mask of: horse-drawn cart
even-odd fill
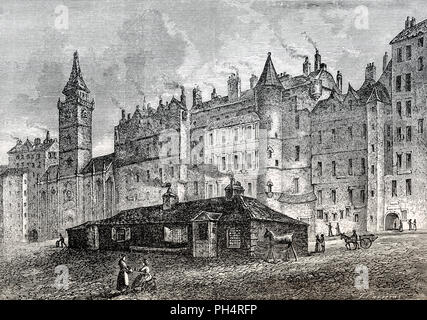
[[[361,248],[366,249],[370,248],[372,244],[378,237],[377,235],[371,234],[363,234],[356,237],[354,235],[350,236],[344,235],[346,234],[341,234],[341,239],[344,239],[346,247],[346,249],[350,250],[351,248],[351,244],[353,244],[353,250],[354,250],[360,247]]]

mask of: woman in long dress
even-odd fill
[[[125,291],[129,286],[129,278],[128,273],[132,273],[132,269],[127,266],[126,261],[126,257],[124,254],[119,261],[118,265],[119,265],[120,270],[117,279],[117,290],[120,291]]]
[[[148,261],[145,259],[143,259],[143,263],[142,267],[138,270],[137,270],[140,274],[136,277],[132,284],[132,288],[135,289],[142,288],[144,285],[152,280],[152,276],[150,272],[150,267],[149,269]]]

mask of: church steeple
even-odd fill
[[[72,96],[77,95],[78,91],[83,91],[87,93],[90,93],[90,91],[87,87],[83,78],[80,67],[78,52],[76,51],[75,50],[73,60],[73,64],[69,79],[62,92],[65,96]]]

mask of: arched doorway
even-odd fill
[[[388,213],[385,220],[385,230],[394,230],[398,229],[399,225],[399,218],[397,214],[393,212],[389,213]]]
[[[38,240],[38,234],[37,230],[33,229],[33,231],[32,229],[29,235],[29,242],[37,242]]]

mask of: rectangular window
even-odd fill
[[[389,141],[387,141],[387,151],[390,151],[391,149],[391,142]]]
[[[406,167],[407,169],[411,169],[412,167],[412,154],[410,153],[406,153]]]
[[[321,144],[322,142],[322,132],[320,131],[318,131],[318,139],[319,137],[318,143]]]
[[[295,178],[294,177],[293,182],[294,193],[298,193],[299,191],[299,178]]]
[[[423,131],[423,126],[424,120],[422,119],[418,119],[418,133],[423,133],[424,129]]]
[[[322,176],[322,162],[318,162],[317,164],[317,168],[318,176]]]
[[[348,173],[349,175],[353,175],[353,164],[352,159],[349,159],[348,164]]]
[[[299,161],[300,159],[300,146],[295,146],[295,161]]]
[[[422,71],[424,68],[423,57],[419,57],[418,60],[418,71]]]
[[[332,176],[336,176],[336,162],[334,161],[332,161]]]
[[[248,169],[252,169],[252,155],[251,153],[247,153],[247,157],[246,155],[247,161],[247,167]]]
[[[323,213],[323,210],[317,210],[317,219],[322,219],[322,221],[324,217]]]
[[[336,142],[336,130],[334,129],[331,130],[332,136],[332,141],[335,142]]]
[[[406,48],[406,58],[407,62],[409,60],[411,60],[412,56],[412,49],[411,45],[407,45]]]
[[[227,248],[235,248],[237,249],[241,247],[241,232],[240,228],[236,227],[231,227],[227,229]]]
[[[401,127],[397,127],[396,130],[396,135],[397,141],[401,141],[403,137],[402,138],[402,134]]]
[[[252,138],[252,128],[251,126],[247,126],[245,131],[246,135],[246,139],[248,140]]]
[[[424,45],[424,38],[422,37],[418,39],[418,47],[423,47]]]
[[[397,195],[397,182],[396,180],[392,180],[392,197],[396,197]]]
[[[348,190],[348,195],[350,204],[353,204],[353,190],[351,189]]]
[[[362,175],[366,174],[366,162],[365,158],[362,158],[361,161],[361,173]]]
[[[371,174],[374,174],[375,173],[375,169],[374,165],[371,165]]]
[[[159,168],[159,176],[161,181],[163,181],[163,173],[162,168]]]
[[[198,181],[194,181],[193,183],[193,187],[194,195],[198,195],[199,194],[199,190]]]
[[[239,155],[234,155],[234,170],[238,170],[239,166],[238,159],[239,161],[238,156]]]
[[[226,170],[226,157],[222,157],[221,160],[222,165],[222,169],[223,171]]]
[[[397,48],[397,62],[402,62],[403,60],[402,48]]]
[[[402,116],[402,106],[401,101],[397,101],[396,104],[396,111],[399,117],[401,118]]]
[[[391,133],[391,125],[387,125],[386,129],[387,128],[386,130],[387,134],[388,137],[390,137]]]
[[[353,131],[351,125],[349,128],[348,126],[348,131],[350,139],[353,139]]]
[[[396,92],[401,92],[402,80],[402,79],[401,75],[397,75],[399,76],[396,76]]]
[[[411,179],[406,179],[406,195],[408,196],[412,194],[412,190]]]
[[[298,129],[300,128],[300,119],[299,115],[296,115],[295,118],[295,128]]]
[[[409,142],[412,140],[412,128],[411,126],[407,126],[406,129],[406,141]]]
[[[366,198],[365,195],[365,190],[360,190],[360,198],[362,203],[365,203]]]
[[[251,197],[252,193],[252,183],[248,183],[248,195],[250,195]]]
[[[173,228],[164,227],[164,240],[165,242],[176,243],[184,243],[188,242],[188,236],[187,227],[171,227]]]
[[[208,198],[212,198],[213,196],[213,185],[208,185]]]
[[[331,197],[332,203],[336,204],[336,190],[331,190]]]
[[[322,204],[322,190],[318,190],[317,193],[317,204],[320,205]]]
[[[409,92],[410,90],[411,92],[411,85],[412,81],[411,74],[409,73],[405,75],[405,90]]]
[[[211,132],[209,135],[209,141],[210,145],[213,145],[213,135]]]
[[[399,154],[398,152],[397,157],[397,168],[400,169],[401,169],[402,165],[402,154]]]
[[[411,117],[412,113],[412,105],[411,100],[407,100],[409,101],[406,101],[406,115],[407,117]]]
[[[371,151],[374,152],[375,152],[375,146],[373,143],[371,146]]]
[[[365,139],[367,138],[367,128],[366,124],[363,124],[362,127],[362,138]]]

